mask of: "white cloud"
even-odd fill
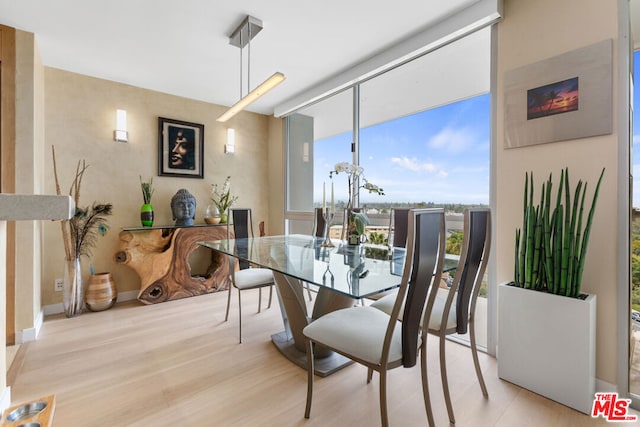
[[[416,172],[421,171],[425,171],[431,173],[436,172],[437,168],[435,164],[428,162],[419,162],[415,157],[411,158],[405,157],[392,157],[391,162],[403,168]]]
[[[458,153],[467,150],[472,147],[477,139],[476,135],[468,128],[455,129],[450,127],[446,127],[440,131],[440,132],[429,139],[428,144],[429,147],[435,149],[443,149],[451,153]]]
[[[634,134],[633,137],[633,144],[635,144],[640,143],[640,134]]]

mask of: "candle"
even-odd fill
[[[330,207],[331,213],[335,213],[334,198],[334,191],[333,180],[331,183],[331,205]]]
[[[326,184],[327,183],[323,182],[323,191],[322,208],[322,213],[324,214],[326,210]]]

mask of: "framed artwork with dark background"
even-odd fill
[[[158,124],[158,175],[189,178],[198,178],[203,179],[204,173],[203,169],[204,139],[204,125],[195,123],[159,117]]]

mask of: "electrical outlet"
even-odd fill
[[[54,280],[54,287],[55,291],[63,291],[63,279],[59,278],[58,278]]]

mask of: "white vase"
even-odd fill
[[[501,283],[498,288],[498,376],[503,379],[589,415],[591,410],[595,391],[595,362],[596,296],[590,295],[584,300],[551,294],[517,287]]]

